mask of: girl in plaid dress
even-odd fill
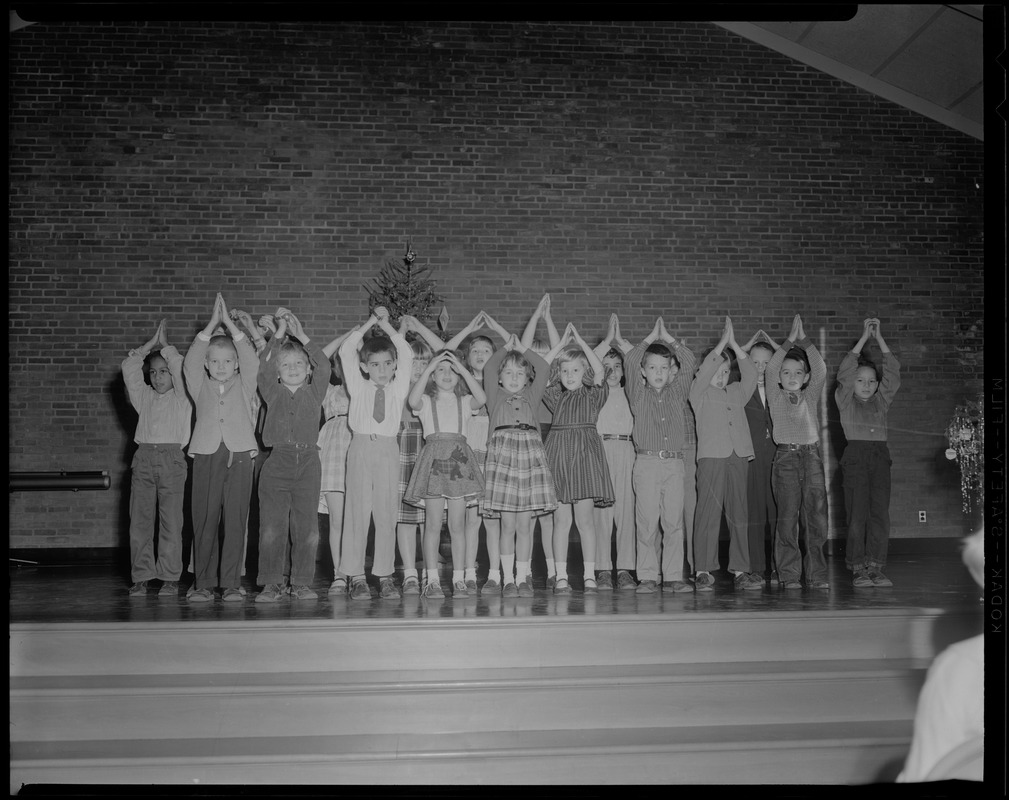
[[[476,410],[484,405],[486,399],[483,391],[451,350],[438,354],[429,364],[412,389],[409,398],[410,407],[423,423],[425,442],[405,495],[405,502],[425,507],[428,521],[424,531],[425,584],[423,594],[431,599],[444,597],[438,575],[438,553],[443,513],[446,509],[451,540],[453,572],[452,577],[453,598],[458,599],[470,596],[463,565],[471,562],[466,551],[465,514],[467,505],[475,503],[484,486],[483,475],[465,436],[468,421]]]
[[[554,549],[556,574],[554,594],[571,594],[566,568],[569,534],[573,518],[578,527],[584,562],[584,592],[595,594],[598,590],[595,575],[595,542],[594,506],[613,505],[614,495],[601,438],[596,427],[599,414],[609,395],[609,386],[603,382],[604,368],[599,359],[578,334],[573,325],[569,324],[561,341],[548,355],[554,363],[554,378],[542,399],[554,416],[546,453],[560,504],[555,513]]]
[[[484,388],[488,404],[490,437],[488,443],[485,474],[484,508],[501,516],[501,558],[505,597],[534,596],[529,569],[532,549],[532,518],[535,511],[551,511],[558,506],[552,476],[547,464],[537,421],[537,410],[547,383],[549,366],[545,360],[512,336],[506,345],[491,357],[484,368]],[[512,558],[517,569],[513,579],[511,572]]]
[[[408,503],[403,500],[423,444],[423,432],[420,422],[405,405],[397,438],[400,451],[399,495],[401,499],[396,528],[397,542],[404,575],[402,589],[404,595],[416,595],[420,593],[416,564],[417,539],[418,529],[425,524],[425,509]],[[432,349],[423,338],[410,335],[407,338],[414,352],[411,376],[411,388],[417,384],[420,377],[432,358]],[[406,336],[411,324],[405,318],[401,322],[400,333]]]
[[[333,376],[337,383],[329,385],[322,404],[324,423],[320,430],[318,440],[321,463],[321,483],[319,513],[329,517],[329,542],[334,572],[334,578],[328,591],[328,595],[344,595],[347,590],[347,576],[340,570],[340,558],[342,542],[347,454],[352,436],[347,423],[349,398],[343,385],[343,376],[339,358],[334,357],[340,346],[350,333],[349,331],[323,347],[323,352],[330,360]]]

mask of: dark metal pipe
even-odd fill
[[[80,471],[76,472],[61,471],[57,472],[9,472],[9,491],[59,491],[98,490],[109,489],[111,481],[107,471]]]

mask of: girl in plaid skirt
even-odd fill
[[[545,360],[512,336],[506,346],[493,355],[484,368],[484,388],[487,398],[490,431],[485,468],[484,508],[501,516],[501,559],[505,597],[533,597],[530,567],[532,549],[532,519],[535,511],[551,511],[558,506],[552,476],[547,463],[538,425],[537,410],[547,383],[549,366]],[[511,573],[512,562],[516,569],[514,579]]]
[[[452,577],[453,599],[471,596],[463,565],[471,562],[466,551],[465,514],[467,505],[475,503],[484,486],[483,475],[465,436],[468,420],[486,402],[484,392],[452,351],[441,352],[429,363],[411,391],[408,404],[423,423],[425,442],[404,497],[405,502],[424,507],[427,515],[423,541],[425,572],[424,597],[443,598],[438,573],[438,553],[443,512],[447,508],[448,524],[451,540],[453,572]]]

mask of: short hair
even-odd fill
[[[434,371],[432,371],[425,387],[424,393],[433,399],[437,396],[439,389],[435,381]],[[460,375],[454,387],[454,392],[457,397],[462,397],[470,393],[467,385]]]
[[[421,360],[430,360],[434,354],[432,349],[428,342],[411,331],[406,336],[407,341],[411,346],[415,358]]]
[[[805,372],[810,373],[810,366],[805,352],[802,348],[792,347],[787,352],[783,359],[782,363],[786,360],[790,360],[797,361],[801,363]]]
[[[752,345],[750,349],[750,352],[755,349],[760,348],[765,350],[773,356],[775,352],[775,348],[769,343],[763,340],[759,340]]]
[[[872,369],[875,375],[877,382],[881,382],[882,378],[880,368],[872,361],[864,357],[859,357],[856,366],[856,376],[857,374],[857,370],[864,367]]]
[[[656,355],[666,359],[671,362],[675,362],[678,368],[680,365],[673,352],[670,348],[663,343],[657,342],[652,342],[645,350],[642,356],[641,367],[644,368],[646,358],[650,355]]]
[[[390,353],[395,361],[397,357],[397,351],[392,341],[387,337],[383,335],[376,335],[366,339],[363,343],[360,352],[360,359],[362,363],[367,363],[370,357],[376,355],[383,353]]]
[[[510,350],[503,359],[499,367],[497,376],[499,380],[502,372],[508,366],[517,366],[525,369],[527,374],[527,382],[532,383],[535,379],[536,374],[535,369],[531,363],[522,352],[515,350]]]
[[[311,384],[312,376],[312,366],[311,359],[304,345],[298,339],[291,337],[285,337],[283,342],[279,345],[277,356],[277,365],[286,354],[294,354],[301,357],[305,360],[308,371],[307,381]]]
[[[579,345],[570,345],[561,349],[555,358],[551,365],[550,383],[555,383],[559,381],[561,366],[565,363],[578,360],[582,361],[585,368],[582,380],[583,385],[590,386],[594,383],[593,379],[594,373],[586,355]]]
[[[227,349],[234,353],[237,360],[237,349],[233,341],[229,336],[223,335],[216,335],[211,338],[207,347],[208,354],[210,349],[214,348]]]

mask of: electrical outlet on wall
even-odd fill
[[[926,511],[922,510],[921,509],[918,513],[918,518],[920,523],[924,523],[927,521],[926,516]]]

